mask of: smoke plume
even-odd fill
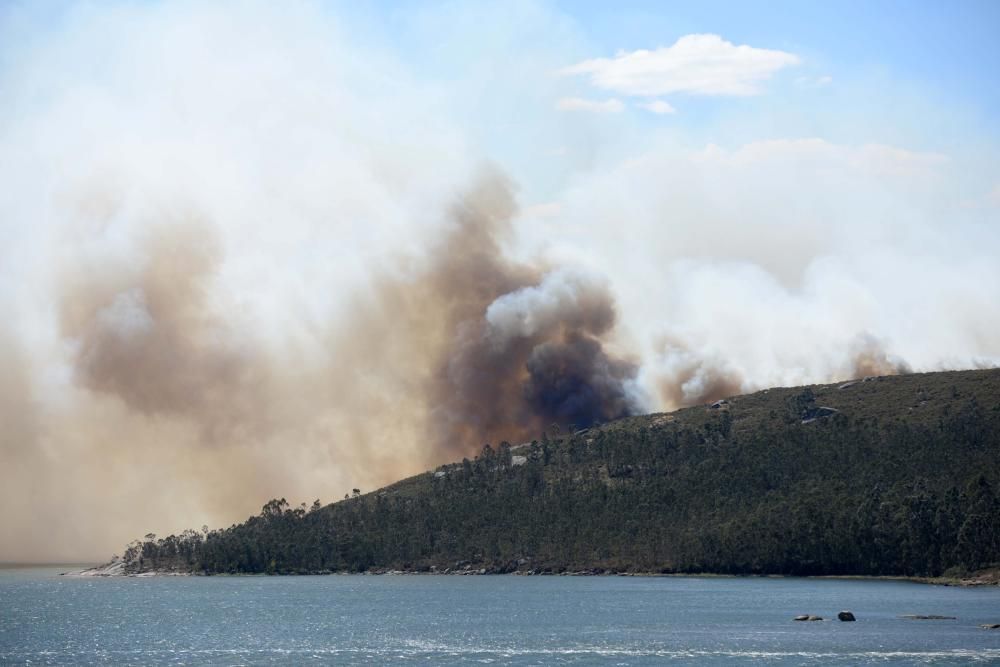
[[[659,393],[662,404],[671,408],[677,408],[713,402],[720,399],[744,393],[748,389],[741,374],[721,359],[701,356],[695,351],[685,348],[684,343],[678,340],[667,340],[661,344],[662,348],[657,376]]]
[[[913,371],[904,360],[891,355],[886,351],[883,343],[870,334],[860,334],[851,345],[850,351],[851,359],[851,365],[843,376],[853,378],[861,378],[875,376],[902,375]]]
[[[158,222],[140,242],[138,257],[131,257],[125,263],[106,260],[95,266],[85,262],[67,269],[59,302],[61,335],[74,344],[73,367],[75,379],[83,388],[115,397],[130,409],[146,415],[190,416],[205,424],[246,422],[258,412],[240,409],[239,403],[261,385],[260,370],[253,365],[260,357],[242,348],[239,333],[208,304],[210,282],[221,258],[214,230],[202,221],[182,219]]]
[[[510,181],[494,170],[487,170],[475,185],[452,206],[445,234],[411,276],[384,278],[375,291],[376,317],[356,324],[368,336],[399,336],[422,345],[411,354],[431,360],[421,390],[429,407],[428,447],[442,449],[449,457],[473,453],[485,442],[529,440],[551,424],[587,426],[630,414],[644,407],[635,381],[637,365],[608,349],[617,314],[607,282],[586,272],[515,262],[506,257],[502,241],[509,237],[516,208]]]

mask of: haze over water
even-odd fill
[[[401,663],[547,665],[619,664],[624,665],[697,664],[832,665],[901,664],[959,665],[1000,663],[1000,632],[980,629],[979,624],[1000,622],[1000,588],[967,589],[882,581],[737,578],[364,576],[80,578],[58,576],[58,568],[0,569],[0,665],[71,665],[96,664],[134,665],[397,664]],[[920,621],[901,619],[906,613],[956,616],[958,620]],[[833,620],[803,623],[791,619],[807,612]],[[854,623],[838,622],[836,613],[849,608],[859,619]]]

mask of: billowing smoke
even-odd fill
[[[77,266],[66,267],[59,303],[61,336],[72,342],[74,377],[83,388],[117,397],[128,408],[147,415],[195,415],[203,423],[252,419],[254,411],[233,412],[235,398],[242,398],[259,386],[261,378],[253,377],[255,357],[241,348],[239,331],[209,304],[209,284],[221,258],[214,228],[196,220],[160,220],[140,240],[136,255],[123,258],[104,258],[98,264],[82,258]]]
[[[333,354],[347,353],[378,337],[391,337],[425,368],[412,379],[431,414],[429,431],[422,446],[429,461],[473,452],[484,442],[532,437],[551,424],[587,426],[636,412],[643,407],[635,381],[637,365],[608,353],[605,346],[615,324],[614,302],[606,281],[585,272],[532,266],[507,259],[501,240],[509,236],[516,207],[511,183],[495,169],[486,169],[442,216],[443,237],[418,257],[399,257],[412,267],[400,274],[375,276],[367,312],[348,319],[331,345]],[[158,221],[143,232],[134,252],[125,257],[80,258],[63,270],[59,307],[61,336],[71,344],[73,379],[84,389],[116,398],[128,409],[143,416],[192,419],[207,445],[259,438],[268,433],[268,415],[281,400],[272,381],[290,369],[276,367],[268,352],[212,301],[212,279],[223,262],[215,228],[199,217],[190,214]],[[399,369],[374,357],[362,366],[370,382],[385,383]],[[335,362],[328,368],[314,366],[308,373],[340,380],[346,372]],[[377,358],[387,341],[367,353]]]
[[[901,375],[912,372],[910,366],[903,360],[890,354],[886,351],[883,343],[870,334],[860,334],[852,343],[850,348],[851,366],[843,375],[844,377],[859,378],[874,376]]]
[[[667,340],[663,342],[658,373],[658,389],[662,404],[671,408],[676,408],[712,402],[724,398],[744,393],[748,388],[744,386],[744,379],[739,371],[729,366],[724,359],[705,357],[694,351],[684,348],[684,342]]]
[[[502,241],[509,238],[516,209],[511,182],[491,168],[451,209],[444,235],[413,274],[383,279],[375,295],[381,306],[373,320],[357,322],[359,330],[378,337],[386,331],[414,342],[433,340],[438,345],[413,352],[430,360],[425,386],[420,388],[430,409],[428,447],[441,447],[451,456],[469,454],[486,442],[530,440],[552,424],[584,427],[631,414],[645,407],[636,381],[637,365],[608,349],[617,314],[607,281],[583,271],[520,263],[507,258]]]
[[[677,408],[707,403],[766,387],[767,383],[752,382],[726,358],[687,348],[682,340],[672,340],[668,338],[663,341],[655,362],[659,396],[662,406]],[[800,382],[810,382],[906,374],[913,371],[905,361],[888,353],[882,341],[867,333],[860,333],[841,349],[835,349],[834,354],[844,359],[839,367],[831,367],[821,375],[805,376]],[[826,363],[822,356],[827,352],[816,350],[813,363]]]
[[[55,24],[24,2],[0,8],[0,400],[0,560],[102,558],[137,535],[240,521],[271,497],[331,501],[356,487],[367,490],[479,450],[484,442],[524,441],[555,424],[582,427],[634,413],[693,405],[756,389],[902,372],[989,366],[1000,363],[1000,272],[996,198],[985,197],[981,176],[958,157],[879,145],[840,145],[821,139],[760,140],[750,129],[737,146],[683,146],[661,131],[625,132],[618,124],[630,114],[561,113],[556,102],[580,83],[550,74],[584,57],[559,14],[531,6],[399,10],[439,15],[410,23],[448,66],[463,63],[446,83],[428,76],[397,43],[312,3],[218,5],[184,2],[70,6]],[[490,40],[476,40],[475,26],[489,26]]]

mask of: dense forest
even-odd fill
[[[399,570],[449,572],[684,572],[935,576],[960,573],[1000,563],[1000,370],[917,374],[811,387],[773,389],[671,413],[628,418],[578,432],[555,426],[532,443],[486,445],[478,456],[404,480],[386,488],[325,505],[290,507],[283,499],[268,501],[260,515],[228,528],[157,539],[153,535],[129,545],[123,559],[128,572],[173,570],[207,573],[307,573]]]

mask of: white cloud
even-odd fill
[[[624,111],[624,105],[618,99],[612,98],[603,101],[591,100],[580,98],[563,98],[557,101],[556,108],[561,111],[581,111],[599,113],[618,113]]]
[[[672,114],[676,112],[676,109],[668,103],[662,100],[655,100],[645,103],[640,103],[638,106],[651,112],[657,114]]]
[[[679,92],[704,95],[748,96],[761,93],[760,84],[780,69],[800,63],[799,56],[782,51],[756,48],[745,45],[737,46],[714,34],[692,34],[680,38],[671,46],[651,50],[621,51],[613,58],[599,58],[587,60],[562,70],[563,75],[589,75],[591,83],[600,88],[628,95],[643,96],[655,96]]]

